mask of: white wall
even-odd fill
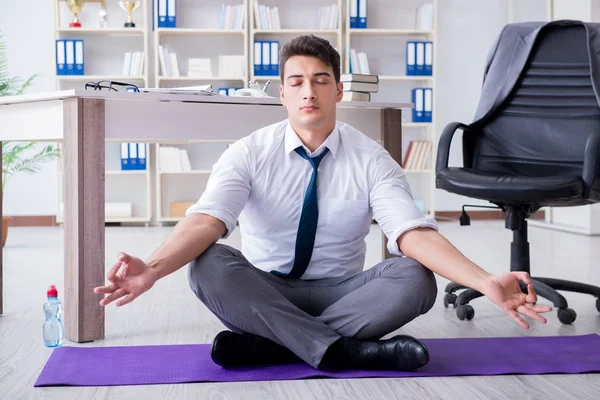
[[[7,49],[9,76],[18,76],[26,78],[34,74],[40,74],[28,91],[30,93],[54,90],[54,30],[54,10],[53,1],[45,0],[28,0],[28,6],[24,8],[19,1],[0,0],[0,29],[3,33]],[[7,184],[6,191],[3,201],[3,211],[5,215],[55,215],[57,208],[57,170],[56,161],[44,165],[42,171],[36,175],[23,174],[14,176]]]
[[[506,0],[438,0],[437,65],[436,93],[437,98],[436,127],[439,135],[447,124],[456,121],[466,123],[472,122],[479,99],[486,56],[495,39],[508,20],[508,6]],[[435,198],[435,211],[451,211],[460,210],[463,204],[489,204],[489,203],[467,198],[436,189]],[[462,166],[461,135],[459,130],[452,143],[449,165]]]
[[[479,99],[484,62],[488,51],[496,36],[508,21],[508,0],[438,0],[438,36],[437,124],[438,133],[448,123],[454,121],[471,122]],[[53,0],[31,0],[26,11],[14,1],[0,0],[0,28],[4,33],[8,48],[9,70],[10,75],[28,76],[34,73],[41,74],[29,92],[54,90],[54,55],[53,51],[54,31],[54,15]],[[54,215],[57,209],[56,164],[52,163],[45,166],[43,171],[36,176],[23,175],[15,177],[9,184],[4,200],[4,214],[9,215]],[[437,211],[459,210],[463,203],[487,204],[436,189],[435,207]],[[461,164],[460,136],[456,136],[449,161],[454,165]],[[545,0],[517,0],[534,2],[543,6]],[[535,16],[544,15],[542,10]]]

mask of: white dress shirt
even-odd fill
[[[297,231],[304,198],[313,170],[309,162],[293,150],[302,145],[310,157],[318,156],[326,146],[329,150],[318,167],[318,222],[312,258],[301,280],[355,275],[364,269],[366,246],[365,238],[369,231],[373,218],[377,221],[388,239],[387,248],[391,254],[402,255],[396,241],[402,233],[417,227],[428,227],[437,230],[437,222],[431,218],[426,218],[414,202],[404,171],[382,146],[348,124],[337,122],[336,127],[322,145],[312,153],[303,144],[286,119],[256,131],[232,144],[223,154],[214,166],[206,188],[197,203],[188,209],[186,213],[204,213],[223,221],[227,229],[226,238],[234,230],[238,219],[242,241],[242,253],[257,268],[266,271],[290,272],[293,266]]]

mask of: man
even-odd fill
[[[189,263],[189,283],[195,294],[231,331],[221,332],[213,341],[211,355],[216,364],[226,367],[281,363],[301,359],[318,369],[347,368],[413,370],[429,362],[428,349],[416,339],[402,334],[385,340],[379,340],[432,308],[437,292],[433,272],[481,292],[527,329],[521,314],[546,323],[540,314],[552,308],[534,305],[537,299],[527,273],[516,272],[492,276],[467,259],[438,232],[435,220],[424,217],[415,205],[402,169],[382,147],[349,125],[336,121],[336,103],[342,100],[343,85],[340,81],[340,56],[327,41],[310,35],[298,37],[282,48],[280,56],[281,83],[279,96],[288,113],[288,119],[257,131],[230,146],[215,165],[205,192],[158,250],[147,261],[122,253],[108,274],[109,285],[94,289],[96,293],[109,294],[99,303],[104,306],[118,299],[117,306],[125,305],[151,288],[157,280]],[[396,256],[363,271],[366,238],[373,216],[388,237],[388,250]],[[242,238],[242,252],[216,242],[233,232],[238,217]],[[518,280],[528,283],[528,295],[521,292]]]

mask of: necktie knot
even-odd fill
[[[302,157],[309,161],[313,167],[313,169],[317,169],[321,161],[324,157],[329,151],[329,149],[325,148],[323,152],[318,156],[312,158],[308,156],[308,155],[305,150],[302,146],[299,147],[294,150]]]

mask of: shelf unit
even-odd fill
[[[342,0],[309,0],[301,2],[294,2],[286,4],[284,8],[277,0],[260,0],[259,3],[270,7],[278,6],[282,29],[256,29],[256,18],[253,0],[249,0],[249,52],[248,69],[250,72],[250,80],[259,82],[268,80],[280,82],[281,78],[278,76],[255,76],[253,60],[255,56],[254,51],[254,40],[279,40],[279,50],[286,43],[292,40],[295,36],[307,34],[313,34],[325,38],[337,49],[340,54],[343,54],[343,21],[344,9]],[[311,22],[315,23],[317,19],[317,11],[319,6],[327,6],[332,4],[337,4],[338,12],[337,25],[337,29],[320,29],[304,26],[300,26],[288,27],[289,24],[294,24],[294,21],[305,21],[312,16]],[[277,94],[272,92],[276,88],[271,85],[270,93],[273,97]]]
[[[222,1],[215,0],[198,2],[193,9],[185,7],[190,3],[178,3],[177,14],[177,28],[154,28],[154,57],[155,87],[171,87],[204,85],[211,84],[215,91],[220,87],[247,87],[249,76],[247,64],[248,56],[248,0],[240,0],[229,5],[243,5],[244,15],[241,29],[221,29],[217,26],[205,27],[201,26],[202,23],[213,24],[220,19]],[[218,56],[226,54],[243,56],[245,60],[245,72],[243,76],[218,76]],[[175,47],[181,76],[164,76],[160,65],[159,50],[160,44],[172,51]],[[187,76],[188,70],[183,55],[204,58],[211,58],[212,77]],[[154,26],[158,26],[158,2],[154,1]],[[193,49],[191,54],[186,53],[184,49]],[[232,44],[235,40],[236,44],[232,49]],[[210,40],[201,40],[207,38]]]
[[[379,92],[372,94],[372,101],[395,101],[412,102],[411,89],[415,87],[433,88],[433,122],[429,123],[412,122],[411,111],[403,113],[403,149],[405,153],[411,140],[429,140],[433,145],[428,160],[428,168],[421,170],[405,170],[416,200],[423,200],[425,216],[434,217],[435,177],[433,168],[437,142],[435,122],[436,106],[435,84],[437,67],[436,62],[437,58],[436,54],[437,0],[408,0],[399,6],[392,0],[368,0],[367,28],[350,28],[349,12],[351,0],[346,0],[345,39],[345,48],[343,68],[345,73],[350,73],[350,49],[356,45],[357,49],[367,52],[369,58],[370,72],[379,76]],[[415,40],[430,41],[434,42],[433,76],[406,76],[405,42]],[[417,29],[416,8],[426,3],[433,4],[433,30]],[[388,46],[392,49],[389,55],[378,56]],[[375,48],[374,41],[378,41],[379,49],[371,50]]]
[[[148,17],[149,11],[148,5],[151,0],[142,0],[139,7],[133,13],[134,28],[124,28],[128,14],[119,7],[118,2],[90,0],[85,2],[79,17],[82,27],[78,28],[68,27],[73,16],[64,0],[55,0],[55,39],[82,39],[84,43],[84,75],[55,75],[56,90],[72,89],[76,88],[81,89],[86,82],[109,81],[120,81],[148,87],[150,82],[148,64],[150,47],[149,42],[150,21]],[[151,202],[152,194],[150,168],[152,164],[151,158],[147,157],[146,170],[137,170],[129,171],[120,169],[120,144],[107,142],[105,146],[106,160],[105,181],[107,202],[128,202],[132,204],[132,217],[106,218],[106,223],[139,223],[150,224],[152,216]],[[143,74],[139,76],[123,76],[124,53],[129,51],[144,51]],[[62,161],[58,162],[58,199],[57,222],[62,224],[63,184],[63,171]],[[104,4],[108,27],[101,27],[99,15]],[[138,191],[133,195],[129,195],[132,190]]]

